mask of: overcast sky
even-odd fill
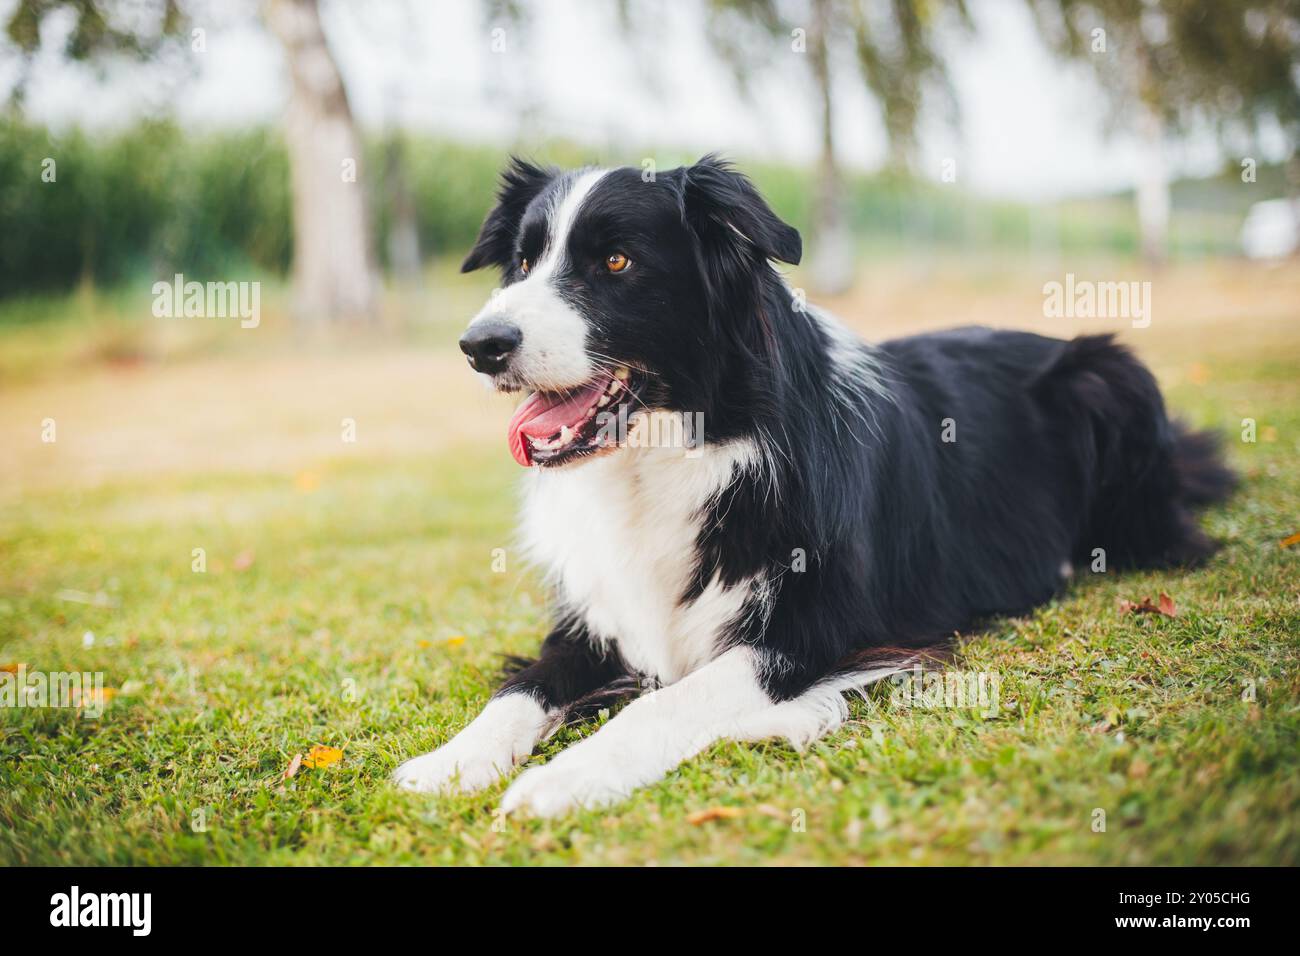
[[[504,52],[493,52],[491,29],[477,0],[376,0],[348,3],[326,2],[326,28],[359,120],[370,127],[394,123],[492,143],[556,135],[599,144],[615,153],[653,145],[805,161],[816,156],[817,135],[806,65],[792,52],[758,80],[748,101],[739,94],[729,72],[707,45],[699,0],[639,4],[638,43],[628,46],[609,1],[545,0],[526,33],[506,32]],[[958,134],[932,119],[924,125],[919,171],[937,178],[944,158],[955,157],[959,180],[983,193],[1026,199],[1088,194],[1132,185],[1140,155],[1126,135],[1105,136],[1106,103],[1087,67],[1061,64],[1042,46],[1023,0],[972,0],[977,29],[970,41],[952,39],[950,63],[963,121]],[[207,128],[277,120],[288,90],[280,48],[258,25],[253,0],[212,4],[203,52],[194,54],[195,68],[187,79],[171,79],[175,71],[109,69],[106,79],[48,56],[36,65],[28,95],[28,115],[51,124],[119,125],[143,113],[173,110],[188,125]],[[877,111],[844,63],[835,125],[844,164],[869,170],[884,157],[884,138]],[[1210,172],[1217,158],[1209,138],[1197,144],[1170,143],[1169,161],[1174,171]],[[11,82],[16,64],[0,63],[0,84]],[[4,17],[15,0],[0,0]]]

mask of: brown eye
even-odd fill
[[[527,275],[530,271],[530,267],[529,263],[527,259],[522,259],[519,266],[520,270],[523,275]]]
[[[619,273],[625,270],[631,262],[625,255],[618,253],[613,253],[607,257],[606,262],[607,269],[612,273]]]

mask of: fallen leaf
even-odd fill
[[[1297,533],[1281,540],[1280,547],[1284,549],[1300,543],[1300,533]]]
[[[463,645],[466,641],[466,637],[463,635],[455,635],[443,641],[444,646],[455,647]]]
[[[294,777],[303,763],[303,753],[296,753],[291,761],[289,765],[284,772],[281,779],[286,781]]]
[[[744,814],[743,808],[719,806],[706,809],[692,813],[687,816],[687,822],[693,825],[698,825],[715,820],[736,818]]]
[[[236,555],[232,562],[232,567],[237,571],[242,571],[251,567],[254,562],[254,553],[250,550],[245,550]]]
[[[1119,600],[1119,609],[1121,613],[1154,613],[1172,618],[1177,617],[1178,613],[1175,603],[1169,595],[1161,592],[1158,603],[1153,603],[1149,597],[1144,597],[1139,603],[1123,599]]]
[[[105,687],[98,691],[92,689],[83,691],[74,689],[70,692],[70,705],[79,708],[92,706],[101,707],[110,702],[119,693],[116,688]]]
[[[313,769],[324,768],[339,762],[344,754],[341,749],[318,744],[313,746],[302,760],[302,764]]]
[[[433,642],[427,639],[419,639],[416,646],[422,649],[427,649],[433,647]]]
[[[0,664],[0,672],[5,672],[16,675],[18,673],[19,669],[25,666],[23,663],[7,663],[5,664]]]

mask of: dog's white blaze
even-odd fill
[[[470,325],[488,318],[503,318],[516,324],[522,332],[522,341],[512,363],[512,373],[536,388],[554,390],[576,387],[590,380],[596,371],[585,349],[587,328],[586,320],[560,295],[555,283],[555,277],[567,261],[566,247],[573,224],[586,198],[608,170],[590,170],[579,174],[548,210],[548,243],[541,259],[531,264],[528,277],[498,291],[471,321]]]
[[[528,476],[521,528],[523,543],[531,558],[544,567],[558,590],[563,607],[580,618],[601,639],[613,642],[627,664],[665,684],[674,682],[714,658],[724,626],[737,619],[756,582],[747,581],[726,589],[715,579],[693,603],[681,604],[695,566],[703,506],[731,482],[740,469],[757,467],[759,453],[750,441],[700,447],[698,457],[687,457],[683,448],[623,448],[588,462],[554,470],[536,469]]]
[[[464,791],[476,790],[489,785],[530,754],[550,723],[550,717],[534,697],[525,693],[511,693],[492,699],[476,718],[445,745],[431,752],[404,762],[394,773],[393,780],[399,786],[412,791],[425,792],[455,788]]]
[[[604,169],[589,169],[578,174],[570,186],[553,205],[549,214],[549,239],[547,247],[542,257],[530,273],[529,279],[536,277],[547,281],[566,260],[566,252],[569,236],[578,213],[590,192],[609,171]]]

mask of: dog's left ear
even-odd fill
[[[729,253],[799,264],[802,253],[802,241],[798,231],[780,219],[772,210],[748,178],[729,163],[710,153],[693,165],[682,169],[684,210],[687,221],[708,251]]]
[[[510,163],[501,175],[497,204],[486,217],[475,244],[461,265],[461,272],[469,272],[491,264],[505,269],[513,264],[517,229],[529,204],[559,173],[553,168],[537,166],[518,157],[511,157]]]

